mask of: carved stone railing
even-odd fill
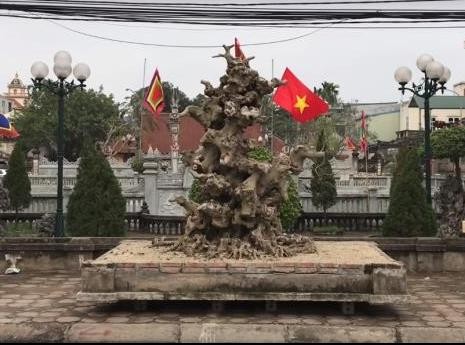
[[[293,229],[288,232],[298,233],[307,232],[312,233],[316,227],[331,226],[335,226],[339,229],[349,232],[380,232],[386,215],[382,213],[329,213],[325,214],[321,213],[303,213],[296,222]],[[132,232],[151,234],[155,236],[160,236],[175,237],[184,234],[185,226],[185,217],[173,216],[157,216],[135,212],[128,212],[125,217],[128,234]],[[16,220],[15,213],[0,213],[0,221],[10,224],[15,222],[32,224],[43,215],[41,213],[19,213]]]
[[[335,226],[346,231],[358,231],[369,232],[381,230],[385,215],[384,213],[327,213],[326,215],[323,213],[303,213],[296,223],[292,232],[311,232],[315,227],[328,226]]]
[[[56,192],[57,180],[57,176],[49,175],[50,176],[40,175],[31,175],[29,177],[31,184],[31,190],[38,189],[50,188],[50,192]],[[144,178],[136,176],[134,177],[118,176],[117,178],[123,190],[136,187],[140,185],[143,186]],[[64,188],[73,189],[75,185],[77,180],[77,176],[64,176],[63,181]]]
[[[185,217],[161,216],[141,215],[137,212],[128,212],[125,217],[125,221],[128,232],[139,232],[148,233],[159,236],[178,236],[184,233]],[[26,224],[34,226],[36,222],[45,213],[20,213],[16,214],[11,212],[6,213],[0,213],[0,221],[8,226],[8,225],[13,223]]]
[[[158,216],[148,215],[142,214],[139,218],[139,225],[138,232],[147,232],[159,236],[179,236],[184,234],[185,228],[185,217],[173,216]]]

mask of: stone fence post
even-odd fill
[[[149,208],[150,214],[157,215],[159,210],[159,192],[157,186],[157,182],[159,171],[159,165],[158,158],[152,148],[150,147],[147,153],[144,157],[143,167],[144,189],[145,200]]]

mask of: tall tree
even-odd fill
[[[390,189],[390,202],[388,212],[383,227],[383,232],[384,236],[400,236],[404,237],[413,236],[431,236],[436,234],[436,225],[434,213],[431,205],[427,203],[426,199],[425,190],[422,184],[422,176],[420,160],[416,148],[403,148],[399,149],[397,163]]]
[[[324,127],[320,131],[316,147],[316,150],[325,152],[325,155],[321,158],[316,158],[312,167],[312,177],[310,186],[312,195],[312,203],[318,208],[322,208],[325,215],[328,209],[336,203],[337,191],[334,176],[330,162],[331,155],[327,153],[327,140]]]
[[[336,83],[324,81],[321,88],[314,88],[315,91],[327,102],[332,106],[333,106],[339,103],[339,85],[335,84]]]
[[[178,109],[181,113],[187,106],[192,104],[192,102],[186,94],[181,90],[170,82],[166,81],[163,81],[162,84],[164,95],[164,102],[165,106],[163,112],[171,112],[171,108],[172,100],[175,99],[178,105]]]
[[[31,199],[31,187],[26,168],[26,158],[22,141],[21,140],[16,143],[8,163],[8,170],[3,179],[3,183],[8,192],[10,203],[10,207],[14,209],[17,214],[20,209],[26,208],[29,206]]]
[[[118,130],[122,122],[119,110],[119,105],[113,100],[113,96],[104,94],[102,87],[99,91],[91,90],[76,90],[65,100],[64,123],[64,158],[74,162],[79,156],[85,138],[94,142],[104,142],[109,140],[108,135],[119,135]],[[46,148],[48,158],[56,159],[57,122],[57,96],[46,90],[33,90],[30,101],[26,107],[14,117],[13,121],[15,126],[21,134],[27,150],[42,147]]]
[[[66,221],[67,225],[67,231],[73,236],[123,236],[125,233],[125,221],[126,203],[122,193],[120,185],[113,172],[110,165],[101,152],[96,150],[94,145],[86,144],[78,169],[77,181],[68,204]]]
[[[449,158],[455,167],[455,177],[459,180],[461,180],[460,158],[465,157],[465,126],[455,126],[457,127],[446,128],[435,131],[431,136],[431,140],[433,155],[434,158]]]

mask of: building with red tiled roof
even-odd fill
[[[159,117],[146,116],[143,120],[142,137],[142,151],[147,152],[150,147],[159,151],[163,154],[170,154],[173,141],[170,129],[169,113],[161,113]],[[204,127],[194,119],[188,116],[179,117],[179,131],[178,138],[179,152],[194,151],[198,148],[200,141],[205,132]],[[258,139],[261,135],[263,138],[262,128],[258,123],[245,129],[245,137],[249,139]],[[273,151],[275,154],[281,152],[284,145],[283,140],[275,136],[273,142]]]

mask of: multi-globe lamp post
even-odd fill
[[[412,83],[412,87],[406,87],[412,77],[412,73],[410,69],[404,66],[397,68],[394,75],[395,79],[400,85],[399,90],[404,94],[406,89],[415,95],[424,99],[424,108],[425,118],[424,125],[425,129],[424,132],[425,138],[424,143],[425,153],[424,157],[425,165],[425,180],[426,198],[428,203],[432,204],[431,187],[431,162],[432,154],[430,138],[431,129],[430,116],[430,98],[440,90],[442,94],[446,89],[445,84],[449,79],[451,74],[450,70],[439,62],[434,60],[432,56],[428,54],[423,54],[417,58],[416,63],[417,67],[424,75],[420,84]]]
[[[84,63],[79,63],[75,65],[73,70],[71,65],[72,61],[71,55],[65,51],[60,51],[55,54],[53,70],[58,80],[54,81],[46,78],[49,72],[48,66],[43,62],[38,61],[33,64],[31,68],[31,73],[34,78],[32,79],[34,88],[39,89],[46,89],[54,94],[58,96],[58,120],[57,143],[57,162],[58,166],[57,181],[57,202],[56,219],[54,233],[55,237],[64,237],[63,193],[63,162],[64,140],[64,98],[78,88],[82,90],[86,85],[84,84],[90,75],[90,69],[88,65]],[[72,71],[74,76],[79,83],[75,83],[75,80],[69,81],[66,80],[70,75]]]

